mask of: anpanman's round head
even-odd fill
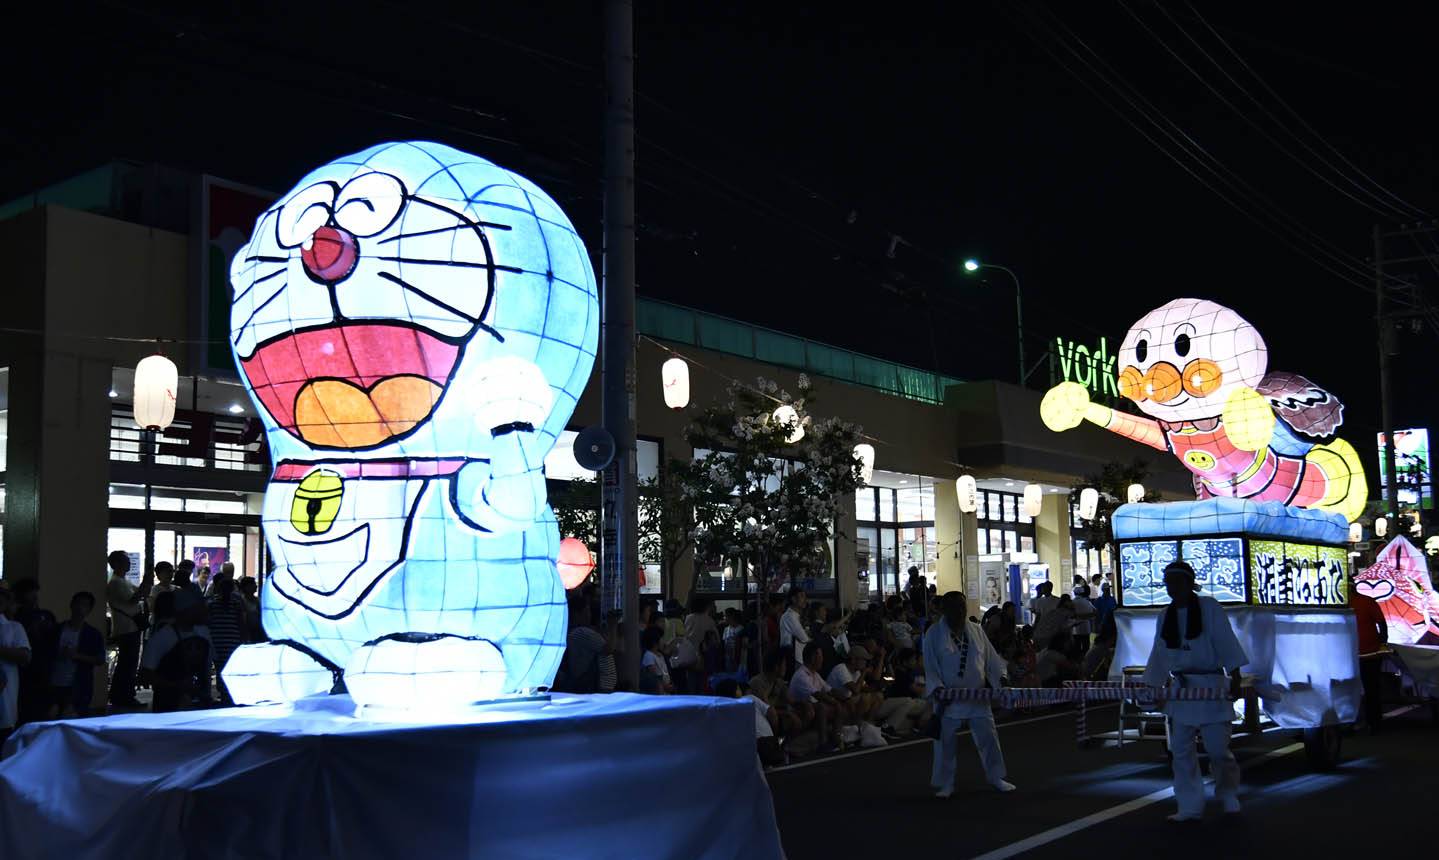
[[[1151,416],[1170,421],[1193,420],[1220,416],[1229,395],[1239,387],[1256,388],[1267,371],[1267,351],[1264,341],[1252,325],[1230,309],[1207,300],[1183,298],[1168,303],[1148,313],[1129,329],[1118,354],[1120,392]]]

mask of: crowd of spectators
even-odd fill
[[[89,716],[106,709],[96,701],[96,674],[107,670],[109,711],[174,710],[231,703],[220,674],[234,650],[246,642],[263,641],[255,579],[247,577],[237,580],[233,564],[225,563],[216,573],[184,560],[177,566],[162,560],[136,584],[129,581],[130,557],[117,551],[109,556],[110,575],[101,594],[83,591],[72,594],[63,620],[40,605],[40,583],[32,578],[0,583],[0,743],[21,724],[52,719]],[[140,701],[137,688],[151,690],[149,704]]]

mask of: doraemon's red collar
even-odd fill
[[[272,480],[278,482],[297,482],[316,469],[323,469],[335,472],[347,479],[364,478],[428,478],[453,474],[471,460],[464,458],[433,458],[429,459],[393,459],[337,462],[329,461],[284,461],[276,467]]]

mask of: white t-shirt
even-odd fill
[[[747,695],[742,697],[752,702],[755,707],[755,729],[757,738],[773,737],[773,729],[769,723],[767,715],[770,708],[767,704],[752,696]]]
[[[65,623],[61,628],[58,648],[53,665],[50,684],[55,687],[70,687],[73,683],[77,666],[76,661],[62,656],[67,649],[73,651],[78,649],[80,631],[72,629]]]
[[[645,651],[642,657],[642,671],[649,671],[658,676],[663,684],[668,684],[670,681],[670,676],[665,659],[651,651]]]
[[[14,728],[18,720],[18,699],[20,679],[19,666],[14,663],[6,661],[0,663],[0,670],[4,675],[6,683],[0,694],[0,729]],[[23,626],[0,615],[0,647],[30,649],[28,637]]]
[[[832,688],[836,698],[847,699],[853,693],[845,686],[855,681],[855,676],[845,663],[838,663],[832,669],[826,683]]]
[[[1060,599],[1052,595],[1047,596],[1038,596],[1032,599],[1030,603],[1030,610],[1033,616],[1041,616],[1056,607]],[[1031,619],[1032,624],[1036,619]]]
[[[801,666],[795,673],[790,683],[789,694],[790,700],[796,702],[814,702],[816,693],[826,693],[831,691],[831,686],[815,672],[805,666]]]

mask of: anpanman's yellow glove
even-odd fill
[[[1088,388],[1076,382],[1063,382],[1048,391],[1042,401],[1040,409],[1042,422],[1052,431],[1059,432],[1076,428],[1086,419],[1101,426],[1107,425],[1112,411],[1107,407],[1090,402]]]
[[[1272,438],[1276,421],[1271,404],[1263,395],[1249,387],[1239,387],[1228,396],[1222,415],[1222,421],[1227,437],[1237,449],[1247,451],[1260,451],[1268,446]]]

